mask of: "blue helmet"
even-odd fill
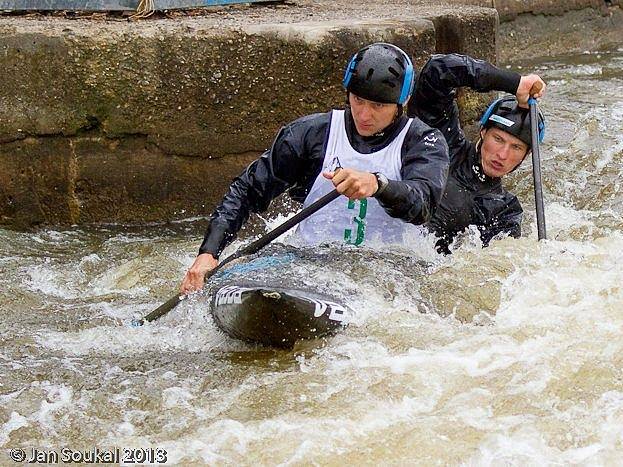
[[[362,98],[376,102],[385,103],[394,103],[402,106],[412,94],[416,77],[416,73],[410,58],[403,50],[394,45],[386,43],[374,43],[359,50],[351,59],[346,68],[343,80],[343,84],[346,90]]]
[[[506,96],[493,102],[485,112],[480,121],[480,125],[484,128],[495,127],[516,137],[531,147],[532,143],[531,138],[531,126],[529,109],[519,107],[517,100],[514,96]],[[543,141],[545,134],[545,120],[543,115],[539,110],[538,121],[538,130],[539,142]]]

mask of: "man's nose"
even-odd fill
[[[365,103],[361,106],[360,111],[360,117],[365,120],[367,120],[370,118],[371,114],[371,107]]]
[[[503,160],[505,160],[509,157],[510,153],[510,148],[508,145],[504,145],[499,149],[498,154],[499,158]]]

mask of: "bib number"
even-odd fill
[[[347,228],[344,232],[344,239],[345,243],[357,246],[364,242],[365,234],[365,227],[366,229],[365,219],[367,212],[367,199],[358,200],[348,200],[348,210],[355,210],[356,203],[359,203],[359,210],[358,215],[354,216],[353,220],[358,229],[353,239],[353,229]]]

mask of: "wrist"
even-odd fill
[[[216,255],[210,252],[205,251],[201,252],[201,250],[195,259],[217,261],[218,259],[218,255]]]
[[[194,261],[193,266],[204,272],[210,271],[218,265],[218,261],[211,253],[205,253],[200,255],[195,258],[195,263]]]
[[[387,187],[389,183],[389,181],[387,177],[383,174],[379,172],[374,172],[373,175],[375,176],[377,183],[378,188],[372,196],[377,197],[383,193]]]

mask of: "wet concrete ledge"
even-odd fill
[[[576,53],[588,50],[592,51],[611,48],[623,43],[623,0],[451,0],[456,4],[474,5],[495,8],[498,13],[500,21],[497,38],[498,62],[509,63],[528,58]]]
[[[75,21],[52,18],[32,19],[0,16],[0,69],[5,70],[0,96],[0,223],[20,227],[45,224],[153,221],[208,214],[239,170],[268,147],[279,126],[303,114],[325,111],[344,102],[341,78],[347,58],[364,44],[378,40],[394,42],[409,52],[420,67],[432,52],[460,52],[495,61],[499,9],[507,21],[501,24],[517,25],[527,14],[517,2],[496,0],[497,11],[485,0],[461,0],[431,3],[415,1],[365,1],[352,5],[339,1],[300,1],[286,7],[232,9],[196,18],[149,21],[139,23]],[[465,93],[460,101],[467,120],[475,117],[488,97]],[[552,5],[572,2],[537,1],[548,8],[546,15],[567,15],[566,11],[555,11]],[[587,9],[604,19],[604,8],[595,6]],[[588,8],[580,0],[571,14]]]

